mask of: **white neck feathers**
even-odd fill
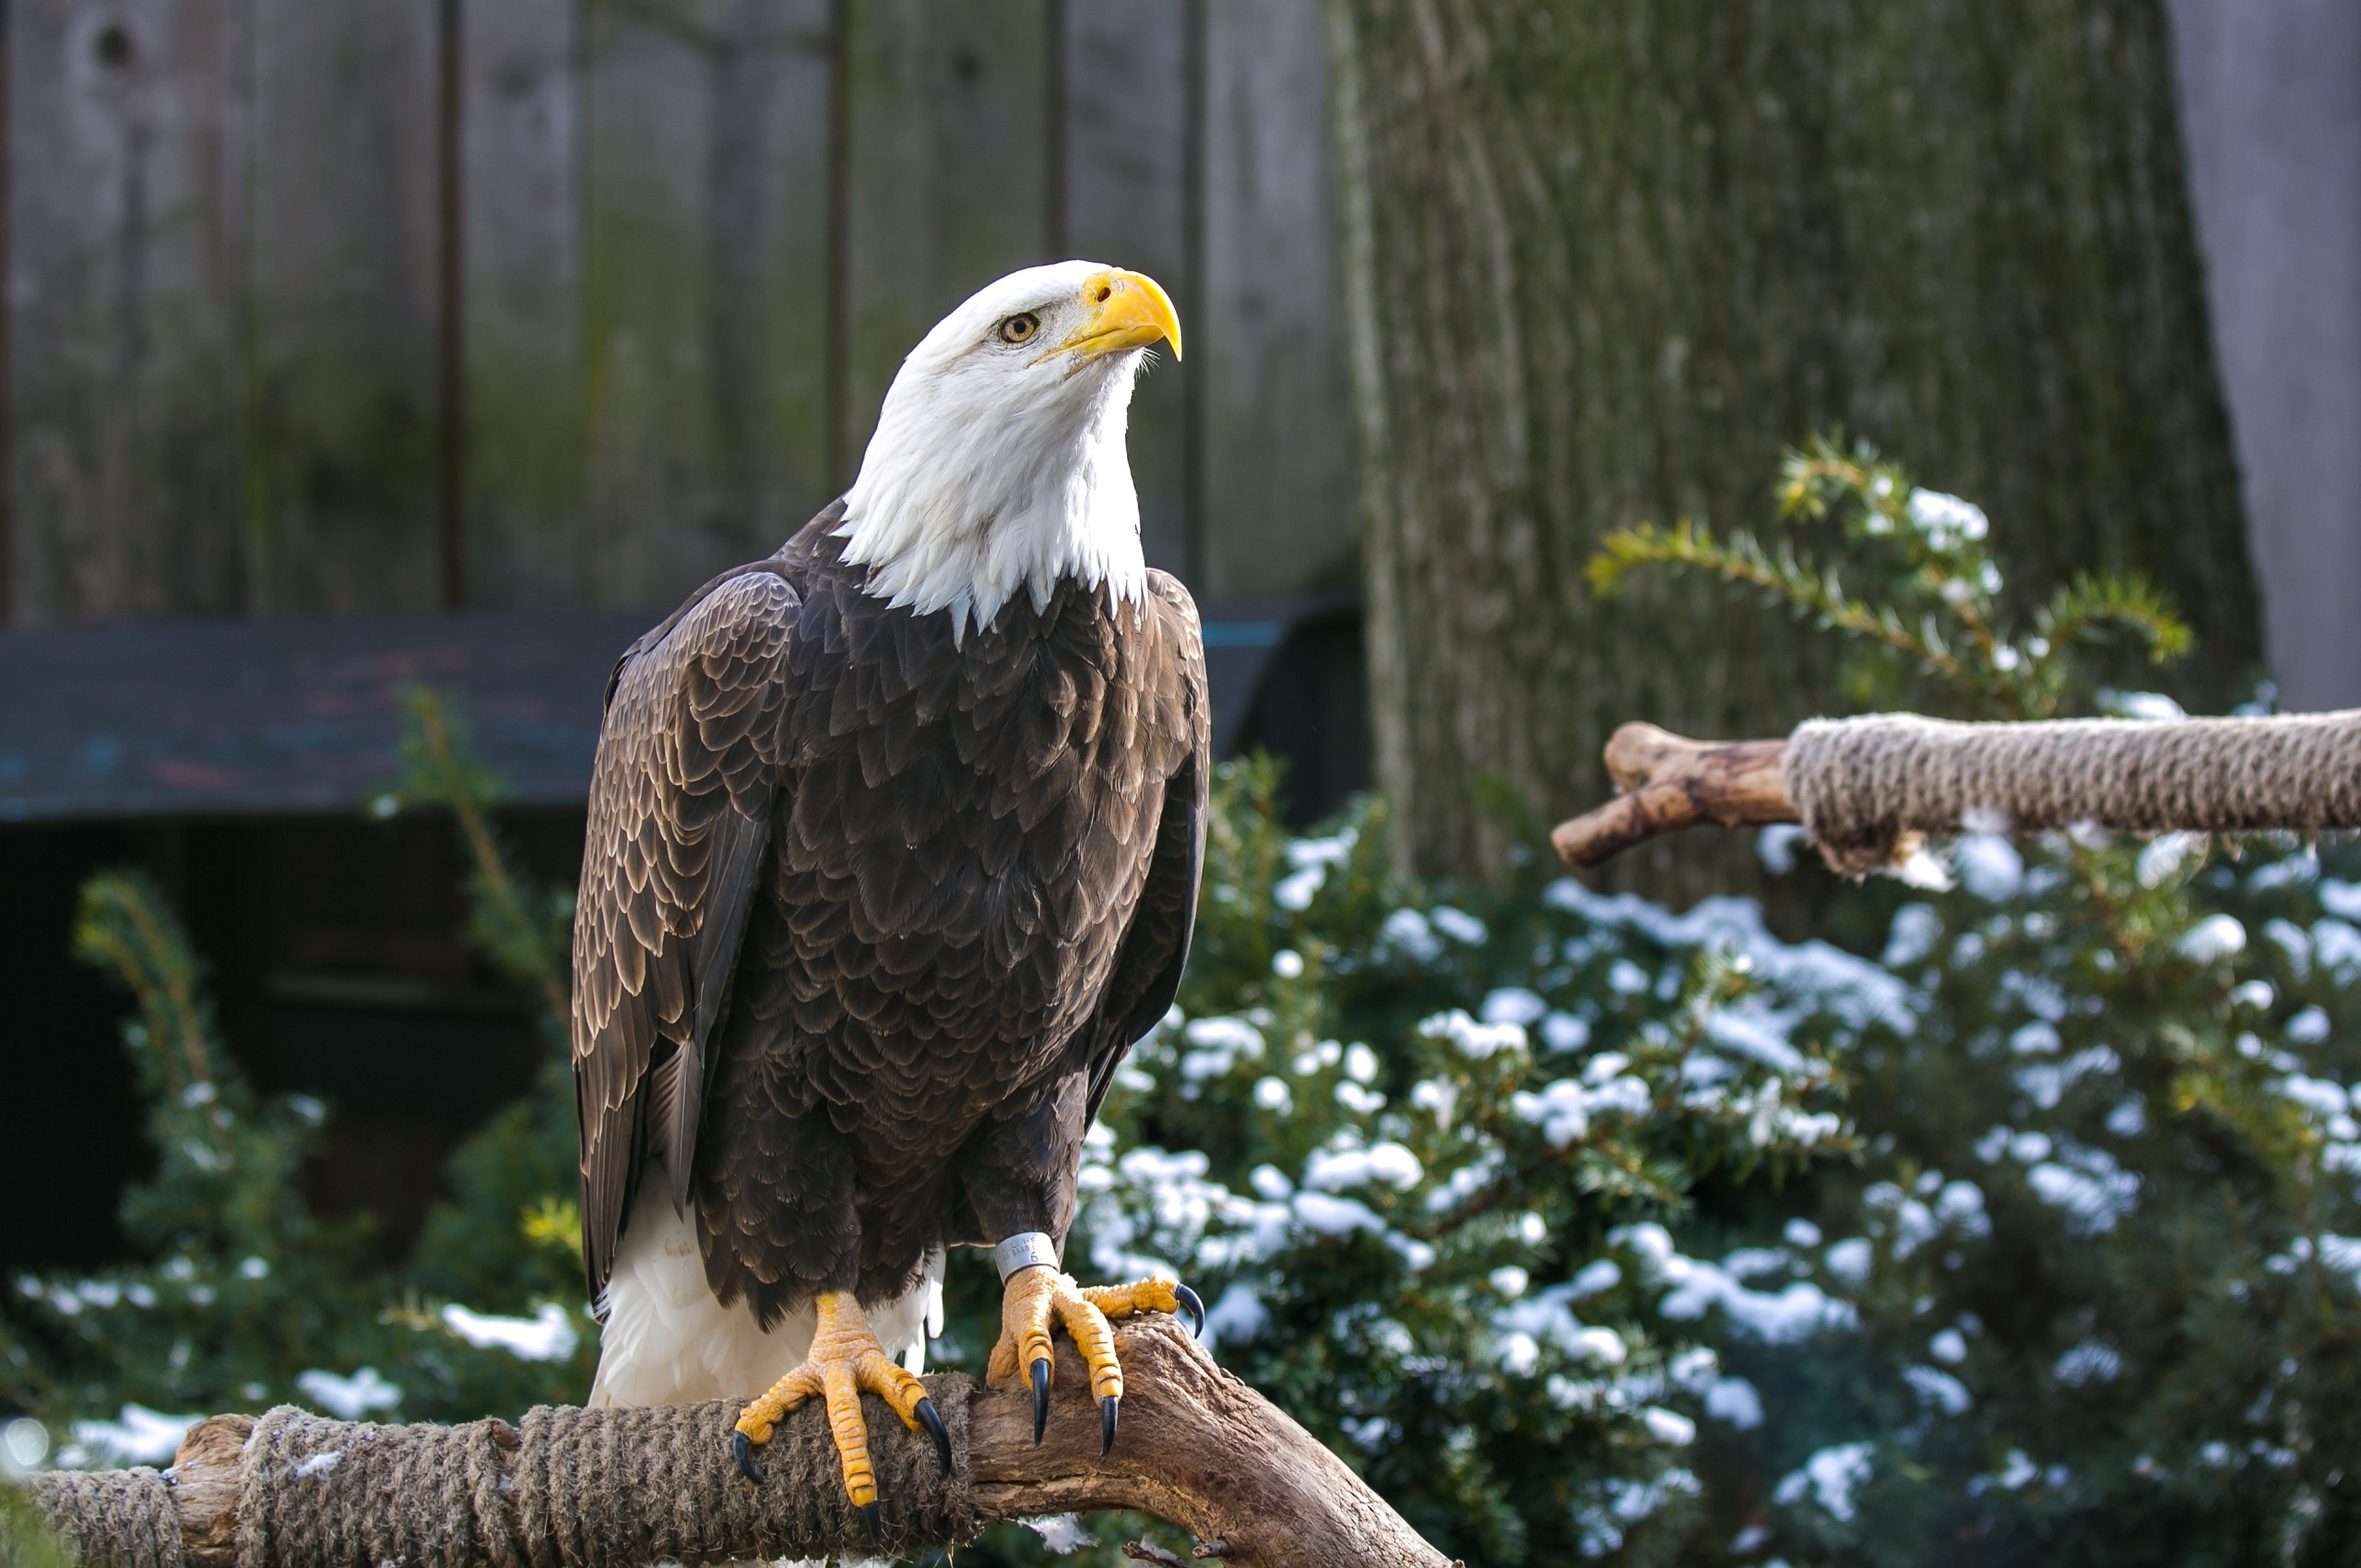
[[[1128,403],[1143,354],[1133,351],[1074,365],[1040,366],[1017,386],[976,357],[934,351],[940,329],[910,355],[889,391],[839,528],[845,562],[870,566],[867,592],[922,613],[949,610],[955,637],[989,624],[1021,588],[1040,610],[1064,577],[1107,589],[1113,603],[1142,601],[1145,588],[1137,500],[1125,449]]]

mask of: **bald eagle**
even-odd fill
[[[605,1326],[593,1404],[748,1400],[733,1440],[742,1469],[788,1409],[824,1397],[853,1504],[876,1506],[859,1391],[876,1392],[950,1464],[943,1426],[915,1375],[939,1323],[946,1248],[992,1247],[1004,1282],[1003,1328],[987,1375],[1030,1379],[1039,1439],[1056,1325],[1084,1349],[1109,1445],[1123,1386],[1107,1318],[1203,1307],[1173,1281],[1084,1289],[1062,1270],[1083,1139],[1121,1057],[1170,1007],[1190,944],[1205,832],[1210,726],[1199,620],[1183,587],[1144,564],[1124,432],[1133,386],[1152,344],[1181,345],[1171,302],[1146,276],[1071,261],[1021,271],[982,289],[928,333],[899,369],[854,485],[770,557],[721,574],[625,652],[611,679],[592,789],[573,953],[582,1227],[587,1282]]]

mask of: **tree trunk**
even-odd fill
[[[1827,637],[1703,582],[1645,581],[1614,603],[1594,600],[1581,573],[1599,537],[1619,524],[1679,517],[1767,531],[1779,452],[1814,429],[1840,425],[1991,513],[1998,557],[2030,597],[2080,567],[2143,570],[2167,588],[2198,631],[2199,650],[2170,681],[2195,706],[2220,707],[2252,671],[2259,621],[2185,186],[2165,18],[2152,0],[1329,0],[1378,776],[1414,869],[1467,873],[1497,865],[1511,837],[1477,807],[1472,786],[1497,774],[1550,821],[1596,798],[1601,744],[1619,721],[1643,718],[1703,737],[1774,733],[1834,701],[1834,661]]]

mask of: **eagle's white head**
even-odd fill
[[[1178,317],[1166,292],[1147,276],[1088,262],[1071,261],[1021,270],[985,287],[944,318],[910,351],[888,391],[838,531],[847,540],[842,558],[872,568],[868,591],[923,613],[949,609],[955,636],[970,624],[984,626],[1022,587],[1041,608],[1062,577],[1106,587],[1113,601],[1138,601],[1145,592],[1138,507],[1125,447],[1128,402],[1150,346],[1164,339],[1180,354]]]

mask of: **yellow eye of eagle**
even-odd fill
[[[1027,342],[1038,332],[1040,323],[1038,315],[1028,312],[1013,315],[1001,322],[996,329],[996,335],[1004,344],[1018,345]]]

